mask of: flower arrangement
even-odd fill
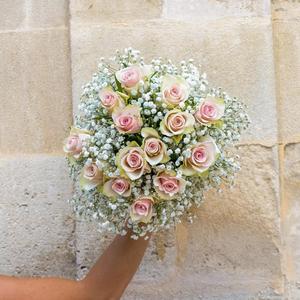
[[[71,202],[78,214],[96,219],[100,228],[124,235],[130,227],[133,231],[132,238],[147,237],[146,233],[168,228],[179,222],[183,216],[192,221],[191,207],[200,205],[203,200],[203,191],[213,188],[219,188],[222,181],[232,185],[235,173],[239,170],[239,164],[228,149],[234,142],[239,140],[241,132],[248,127],[249,121],[244,104],[228,95],[220,89],[209,88],[205,73],[202,75],[191,59],[187,62],[182,61],[178,67],[169,60],[155,59],[148,65],[144,63],[139,51],[129,48],[117,53],[108,63],[102,58],[97,72],[89,83],[84,86],[78,113],[69,136],[64,143],[64,150],[67,156],[71,177],[75,183],[75,192]]]

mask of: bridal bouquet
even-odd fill
[[[235,156],[228,151],[228,146],[239,139],[242,131],[247,128],[249,121],[244,105],[235,98],[232,98],[219,89],[209,88],[206,75],[201,73],[191,60],[175,65],[169,60],[155,59],[150,64],[146,64],[138,51],[128,48],[122,53],[118,52],[108,63],[102,58],[98,70],[89,83],[84,86],[79,111],[69,135],[64,144],[70,169],[70,175],[75,183],[75,193],[71,201],[77,213],[96,219],[101,229],[105,229],[121,234],[126,234],[128,228],[132,229],[134,239],[159,230],[169,228],[179,222],[182,217],[192,220],[191,207],[200,205],[203,199],[203,191],[213,188],[218,188],[222,182],[232,183],[235,173],[240,169]]]

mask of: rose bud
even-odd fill
[[[88,190],[90,190],[96,187],[101,184],[103,184],[103,172],[98,167],[95,163],[91,163],[85,165],[81,173],[80,180],[80,185],[83,189]]]
[[[211,97],[207,97],[199,106],[197,110],[194,115],[196,120],[200,123],[205,125],[206,124],[212,124],[219,120],[223,117],[225,109],[225,104],[223,99]]]
[[[154,181],[154,186],[156,191],[158,195],[161,199],[166,199],[168,200],[173,198],[179,194],[184,192],[186,186],[186,182],[184,179],[176,177],[176,173],[173,171],[162,171],[155,176]]]
[[[160,130],[164,135],[169,136],[180,135],[192,132],[194,129],[193,125],[194,127],[195,120],[192,114],[191,114],[187,112],[183,112],[177,109],[173,109],[167,113],[162,121],[161,120],[160,126]]]
[[[132,221],[135,222],[139,223],[141,222],[145,223],[149,223],[153,215],[153,205],[154,201],[152,197],[148,197],[144,196],[135,200],[133,204],[131,205],[130,210],[130,216]]]
[[[166,145],[162,142],[157,131],[155,129],[147,127],[142,129],[141,134],[144,138],[142,147],[145,153],[145,157],[147,161],[150,165],[156,165],[160,163],[164,163],[168,161],[169,159],[168,155],[167,154],[167,149]]]
[[[214,164],[217,159],[219,155],[220,151],[214,141],[211,137],[205,137],[202,142],[197,143],[190,148],[191,156],[185,159],[181,168],[184,175],[188,176],[199,175],[207,170]]]
[[[99,91],[99,96],[102,107],[106,108],[110,114],[116,108],[125,107],[125,104],[123,100],[120,95],[112,90],[112,88],[108,87],[104,88]]]
[[[120,177],[119,178],[115,178],[108,180],[110,181],[105,182],[103,188],[103,192],[106,196],[111,197],[129,197],[131,194],[131,186],[130,181],[124,178]]]
[[[83,130],[78,128],[72,127],[69,137],[65,139],[63,148],[64,152],[78,160],[79,156],[80,157],[84,140],[90,137],[90,132],[86,130]]]
[[[132,142],[130,145],[120,150],[116,158],[116,163],[122,174],[128,177],[132,180],[135,180],[141,177],[144,173],[149,172],[149,166],[145,158],[145,154],[142,148],[139,147],[137,143]]]
[[[189,86],[185,79],[183,77],[179,76],[175,76],[167,74],[167,75],[163,76],[161,89],[163,102],[166,103],[169,108],[173,108],[177,106],[181,103],[183,103],[188,99],[189,95]]]
[[[119,132],[124,134],[137,133],[141,130],[143,123],[140,113],[140,109],[138,106],[134,105],[129,105],[124,108],[119,108],[115,110],[112,114],[112,116],[115,126]]]

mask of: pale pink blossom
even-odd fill
[[[181,103],[183,103],[188,99],[189,95],[189,86],[185,79],[184,78],[180,76],[176,76],[167,74],[167,75],[163,76],[161,89],[163,102],[167,104],[168,107],[173,108],[177,106]]]
[[[72,127],[69,137],[65,139],[63,148],[64,152],[73,157],[76,159],[80,157],[84,140],[90,137],[90,132],[86,130],[83,130],[78,128]]]
[[[102,107],[106,108],[110,113],[116,108],[125,106],[125,104],[121,96],[110,87],[108,87],[101,89],[99,92],[99,96]]]
[[[178,195],[179,194],[184,192],[186,186],[186,182],[184,179],[176,177],[176,173],[173,171],[162,171],[155,176],[154,181],[154,186],[157,193],[160,198],[165,199],[171,199]]]
[[[225,105],[223,99],[211,97],[207,97],[207,98],[203,100],[203,101],[199,106],[194,116],[197,121],[202,124],[209,124],[214,123],[223,117],[225,109]]]
[[[157,131],[156,130],[152,128],[147,127],[142,129],[141,134],[144,138],[143,144],[142,146],[144,150],[146,159],[150,165],[156,165],[159,163],[163,163],[168,162],[169,158],[167,154],[167,149],[166,145],[162,142]]]
[[[188,176],[199,175],[209,169],[215,162],[219,155],[220,151],[214,141],[211,137],[205,137],[202,141],[194,145],[190,148],[191,156],[185,159],[181,168],[184,175]]]
[[[103,193],[107,196],[110,197],[118,197],[116,196],[125,197],[129,197],[131,194],[131,186],[130,182],[126,178],[118,177],[119,178],[115,178],[111,179],[104,183],[103,189]]]
[[[160,129],[162,133],[163,134],[167,136],[171,136],[184,134],[192,132],[194,129],[195,120],[192,114],[191,114],[187,112],[183,112],[177,109],[173,109],[166,114],[164,118],[161,122],[160,125]]]
[[[126,176],[128,176],[131,180],[135,180],[139,178],[145,173],[149,171],[149,166],[145,158],[145,154],[142,148],[139,147],[137,143],[132,142],[130,145],[120,150],[118,154],[117,153],[116,163],[121,172]]]
[[[103,172],[98,167],[95,163],[91,163],[85,165],[82,171],[80,179],[80,184],[83,189],[89,190],[94,188],[98,186],[103,184]]]
[[[143,122],[140,113],[140,107],[135,105],[129,105],[124,108],[119,108],[113,111],[112,116],[114,123],[116,127],[119,132],[125,134],[134,133],[138,133],[143,125]]]
[[[117,80],[121,83],[121,85],[125,90],[130,91],[133,89],[138,89],[140,82],[150,75],[152,71],[152,67],[149,65],[141,66],[133,65],[126,68],[120,70],[116,72],[116,76]]]
[[[153,215],[153,207],[154,199],[151,197],[142,196],[142,197],[137,198],[131,206],[130,209],[130,216],[132,221],[135,222],[139,223],[141,222],[145,223],[149,223]]]

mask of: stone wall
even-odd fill
[[[67,202],[73,193],[61,147],[63,139],[66,135],[78,102],[82,84],[89,80],[101,56],[108,56],[116,49],[131,46],[142,51],[147,60],[155,56],[167,56],[176,61],[191,57],[200,62],[212,84],[224,87],[229,93],[243,99],[248,105],[253,125],[236,148],[241,157],[242,167],[235,188],[219,194],[209,193],[193,225],[183,224],[174,231],[157,235],[152,241],[141,266],[123,299],[225,299],[300,299],[300,99],[300,0],[46,0],[1,1],[0,20],[0,97],[1,101],[0,120],[0,178],[1,186],[0,209],[0,273],[14,275],[82,277],[113,237],[97,233],[94,224],[75,219]]]

